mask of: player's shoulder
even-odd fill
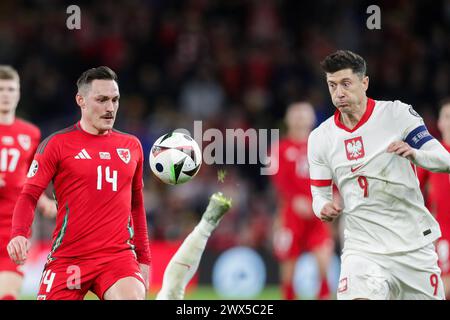
[[[405,114],[405,113],[409,113],[415,116],[420,116],[415,111],[411,105],[403,102],[399,100],[376,100],[376,109],[386,112],[390,113],[393,117],[398,117]]]
[[[140,147],[141,147],[141,143],[138,137],[130,133],[125,132],[118,130],[114,128],[112,131],[112,135],[116,138],[120,139],[124,141],[130,141],[130,142],[135,144]]]
[[[333,116],[324,121],[318,126],[310,133],[307,144],[308,146],[308,150],[326,150],[327,148],[328,142],[334,134],[333,132],[335,125]]]
[[[28,121],[21,118],[16,118],[15,123],[16,126],[26,133],[33,136],[40,136],[40,129],[34,124]]]
[[[334,118],[334,116],[332,116],[330,117],[324,121],[313,130],[312,131],[310,135],[310,138],[319,138],[324,135],[328,135],[331,134],[332,129],[335,127]]]
[[[50,146],[54,146],[65,142],[68,134],[69,135],[74,133],[78,130],[75,124],[65,128],[57,131],[53,133],[48,136],[42,141],[38,147],[37,152],[38,153],[42,154],[47,147]]]

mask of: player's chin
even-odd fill
[[[110,119],[102,119],[102,124],[101,126],[103,130],[111,130],[113,127],[115,120],[114,118]]]
[[[337,105],[336,108],[342,113],[347,113],[351,112],[351,108],[349,104],[344,104],[340,105]]]
[[[0,103],[0,112],[9,112],[14,109],[12,105],[8,103]]]

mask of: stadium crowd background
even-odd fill
[[[314,104],[319,123],[334,112],[319,63],[330,52],[343,48],[355,51],[367,59],[370,81],[369,96],[381,100],[401,100],[412,105],[424,118],[431,133],[439,138],[436,123],[438,101],[448,95],[450,84],[450,1],[381,1],[374,3],[367,1],[195,0],[65,1],[0,1],[0,63],[14,65],[20,73],[22,95],[17,114],[37,124],[45,136],[75,122],[80,112],[74,101],[77,77],[88,68],[106,64],[118,73],[121,99],[116,128],[137,135],[142,142],[146,158],[154,139],[176,127],[192,130],[193,120],[202,120],[203,130],[210,128],[279,128],[283,131],[283,118],[287,105],[292,101],[307,100]],[[259,175],[259,165],[203,165],[197,177],[186,185],[171,187],[162,184],[152,176],[147,162],[145,170],[145,198],[150,240],[181,240],[193,228],[213,191],[220,190],[233,198],[234,208],[209,241],[208,250],[217,252],[236,245],[245,245],[271,253],[272,248],[272,228],[276,207],[276,196],[268,177]],[[381,30],[368,30],[366,7],[377,3],[381,9]],[[66,7],[76,3],[81,9],[81,30],[68,30]],[[53,223],[38,219],[36,238],[48,239],[53,228]],[[228,173],[223,183],[217,181],[217,169],[225,169]]]

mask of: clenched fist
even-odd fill
[[[29,249],[31,245],[29,240],[26,238],[22,236],[17,236],[10,240],[10,241],[8,245],[7,246],[7,250],[10,257],[13,262],[19,265],[20,265],[24,264],[27,258]]]
[[[320,217],[322,221],[331,222],[337,218],[342,212],[342,208],[338,203],[328,202],[323,207],[320,213],[321,215]]]

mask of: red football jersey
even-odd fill
[[[280,197],[283,202],[282,211],[286,213],[293,213],[292,202],[293,197],[298,196],[303,196],[312,202],[312,198],[310,188],[309,169],[307,155],[307,141],[299,142],[288,138],[280,139],[279,146],[279,153],[278,172],[274,175],[271,176]]]
[[[426,203],[428,208],[435,216],[441,228],[442,236],[443,238],[450,239],[450,203],[449,199],[450,193],[450,175],[446,173],[437,173],[428,171],[418,167],[418,176],[422,186],[428,185],[428,191],[426,197]],[[441,142],[446,149],[450,152],[450,145],[446,145],[445,143]]]
[[[45,188],[52,179],[58,206],[56,225],[53,235],[53,245],[49,258],[92,258],[105,256],[125,250],[133,249],[133,222],[132,207],[133,193],[142,193],[143,185],[143,153],[141,143],[136,137],[113,130],[104,135],[95,135],[87,133],[77,124],[51,135],[40,144],[28,173],[28,178],[23,191],[27,190],[27,186]],[[30,226],[29,220],[16,210],[14,214],[13,235],[25,234]],[[144,231],[141,227],[139,236],[144,238],[148,247],[147,227]],[[145,222],[145,210],[138,215]]]
[[[11,222],[15,204],[24,184],[26,180],[26,175],[34,154],[39,143],[41,135],[40,130],[34,125],[23,120],[16,118],[12,125],[4,125],[0,124],[0,178],[5,182],[5,186],[0,187],[0,236],[9,237],[11,230]]]

